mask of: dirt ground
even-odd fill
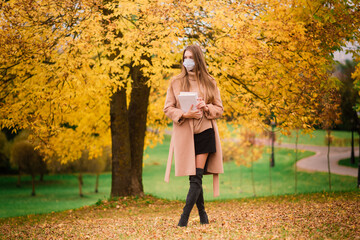
[[[3,219],[0,219],[0,239],[7,239],[143,239],[294,239],[360,239],[360,191],[339,193],[320,193],[234,200],[224,201],[206,202],[205,206],[209,216],[210,225],[200,225],[196,207],[192,211],[188,227],[182,228],[176,226],[184,203],[180,201],[170,201],[147,196],[142,198],[128,197],[99,202],[95,205],[62,212]]]

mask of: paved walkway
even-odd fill
[[[298,149],[303,150],[312,151],[316,153],[315,155],[302,159],[297,162],[297,166],[300,170],[313,171],[328,172],[327,153],[328,149],[327,146],[323,146],[305,145],[298,144]],[[329,153],[330,161],[330,171],[335,174],[352,176],[357,177],[358,173],[358,169],[356,168],[347,167],[338,165],[338,161],[342,159],[349,158],[351,155],[351,147],[330,147],[330,155]],[[295,144],[283,143],[279,144],[275,142],[275,146],[278,147],[288,148],[295,149]],[[359,156],[358,148],[355,148],[355,156]]]

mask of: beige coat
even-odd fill
[[[175,157],[175,176],[195,175],[196,173],[195,156],[193,123],[193,119],[180,119],[183,113],[178,100],[178,95],[180,94],[181,84],[180,80],[172,80],[168,89],[164,109],[166,116],[173,120],[173,129],[170,146],[165,176],[165,181],[169,183],[173,154]],[[213,174],[213,186],[214,196],[219,196],[219,181],[218,174],[223,172],[223,164],[222,153],[219,134],[215,118],[216,119],[222,116],[223,108],[219,90],[217,88],[217,93],[212,104],[207,104],[209,111],[204,113],[205,117],[211,120],[215,132],[216,148],[216,152],[209,155],[205,174]]]

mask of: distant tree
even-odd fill
[[[5,173],[9,171],[10,167],[10,144],[7,139],[6,134],[0,131],[0,173]]]
[[[69,162],[65,162],[65,163],[61,161],[61,156],[55,155],[47,161],[47,165],[50,172],[58,174],[65,174],[63,173],[72,174],[76,174],[78,179],[79,193],[80,197],[84,196],[82,189],[83,185],[84,185],[83,176],[84,173],[92,173],[96,174],[95,192],[98,192],[99,178],[100,173],[105,172],[103,171],[109,170],[111,163],[111,146],[107,146],[102,149],[101,155],[90,159],[89,156],[89,150],[83,150],[81,156],[76,160]]]
[[[332,140],[331,131],[335,125],[340,123],[340,115],[338,110],[340,106],[340,100],[338,88],[327,92],[324,92],[321,98],[319,103],[319,107],[317,110],[317,120],[322,128],[326,130],[327,134],[325,138],[326,143],[328,147],[327,158],[328,168],[329,190],[331,190],[331,184],[332,186],[331,180],[330,157],[330,148]]]
[[[61,161],[61,157],[57,155],[53,155],[52,157],[47,160],[47,164],[48,168],[51,173],[60,174],[71,174],[75,173],[78,174],[77,176],[79,184],[79,193],[80,197],[83,197],[82,188],[83,182],[82,175],[84,167],[84,162],[82,158],[79,159],[71,162],[65,162],[65,163]]]
[[[261,158],[264,150],[264,146],[260,142],[256,142],[255,135],[258,134],[258,137],[261,137],[261,133],[257,132],[253,129],[243,128],[234,125],[234,129],[230,132],[223,129],[226,128],[222,122],[219,123],[219,129],[222,129],[222,134],[226,133],[227,135],[221,137],[225,138],[222,142],[222,149],[224,161],[234,161],[235,164],[239,166],[244,164],[246,167],[250,167],[252,184],[253,195],[256,196],[255,182],[254,179],[253,163]]]
[[[79,192],[80,197],[83,197],[82,186],[84,185],[83,178],[83,173],[87,172],[87,167],[89,155],[89,153],[87,149],[83,150],[80,158],[74,161],[69,163],[69,164],[73,170],[77,175],[78,180]]]
[[[356,69],[357,62],[350,60],[346,60],[345,63],[338,63],[335,68],[336,68],[334,75],[341,81],[342,85],[340,89],[341,99],[341,106],[340,104],[342,114],[341,117],[341,123],[338,128],[342,130],[351,130],[351,163],[355,165],[354,144],[354,131],[358,130],[359,132],[358,125],[359,120],[356,112],[355,107],[358,100],[359,96],[355,87],[354,83],[355,79],[352,76]]]
[[[342,84],[340,89],[341,99],[341,103],[340,105],[342,114],[341,117],[341,122],[343,122],[336,127],[343,130],[353,130],[357,120],[357,116],[356,112],[354,108],[356,104],[359,97],[358,93],[354,86],[355,79],[351,76],[355,71],[356,66],[357,62],[350,60],[346,60],[345,63],[339,63],[335,66],[335,70],[334,75],[340,80]]]
[[[18,166],[19,172],[19,176],[17,185],[20,186],[20,182],[21,174],[25,173],[31,175],[32,179],[32,196],[35,196],[35,177],[37,174],[41,175],[45,173],[46,167],[45,163],[42,158],[38,151],[34,149],[34,146],[29,142],[25,140],[21,140],[14,143],[11,153],[11,160],[12,164]]]
[[[327,155],[328,174],[328,180],[329,186],[329,190],[331,190],[332,183],[331,182],[331,176],[330,159],[330,147],[332,142],[332,138],[331,131],[330,129],[326,129],[325,144],[326,144],[328,148]]]
[[[72,162],[68,163],[72,171],[77,173],[78,177],[79,189],[79,193],[80,197],[83,197],[82,186],[84,185],[83,178],[83,174],[86,173],[95,173],[96,175],[95,192],[98,192],[99,176],[106,168],[107,163],[109,162],[109,158],[111,158],[111,148],[107,147],[103,147],[102,150],[101,155],[91,158],[90,157],[89,150],[87,149],[83,150],[80,158]]]
[[[93,173],[96,175],[95,192],[96,193],[98,193],[99,179],[99,175],[103,172],[105,171],[107,164],[111,158],[111,147],[109,146],[103,148],[102,155],[99,156],[95,158],[89,159],[87,160],[87,164],[86,162],[88,172]]]

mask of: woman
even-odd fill
[[[173,120],[173,129],[165,178],[165,182],[169,181],[172,159],[175,154],[175,176],[189,176],[190,186],[187,196],[185,206],[178,225],[182,227],[187,225],[190,213],[195,203],[198,209],[201,224],[209,224],[208,217],[205,211],[202,184],[202,178],[203,174],[213,174],[213,182],[214,196],[219,196],[219,183],[218,174],[223,173],[222,154],[218,130],[215,119],[221,117],[223,110],[220,94],[215,81],[210,75],[207,70],[203,54],[199,46],[195,45],[187,46],[183,53],[183,61],[182,70],[180,74],[171,80],[167,93],[164,109],[166,116]],[[194,111],[191,106],[188,112],[184,112],[181,110],[178,98],[180,92],[198,92],[198,102]]]

